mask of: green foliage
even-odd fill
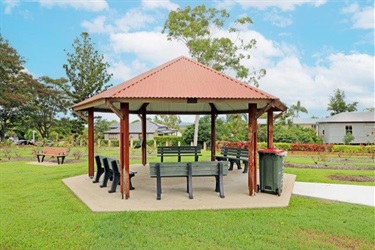
[[[352,112],[357,110],[356,105],[357,107],[358,102],[354,102],[350,104],[347,104],[344,99],[345,99],[345,92],[339,89],[335,89],[337,90],[334,90],[334,95],[330,97],[330,102],[329,102],[327,110],[329,111],[333,111],[329,114],[332,116],[343,112]]]
[[[184,145],[183,140],[182,142],[182,137],[178,136],[155,136],[154,139],[156,141],[156,145],[159,146],[166,146],[167,143],[170,146],[178,146],[179,141],[182,144],[180,145]]]
[[[258,87],[258,80],[265,75],[266,71],[263,69],[258,72],[255,72],[250,76],[248,68],[241,64],[241,60],[250,58],[249,52],[256,44],[256,40],[252,39],[246,43],[240,36],[240,27],[246,26],[253,23],[249,16],[244,16],[232,22],[235,25],[227,29],[229,33],[234,33],[236,37],[235,42],[227,37],[216,37],[214,33],[226,28],[225,24],[231,15],[225,10],[218,10],[214,8],[208,8],[204,5],[200,5],[193,8],[189,6],[184,9],[179,8],[170,12],[165,24],[162,32],[167,34],[169,40],[175,39],[185,44],[189,50],[190,55],[198,61],[219,71],[232,70],[236,73],[236,77],[242,79],[246,79]]]
[[[2,140],[7,132],[12,128],[19,119],[19,117],[23,117],[25,104],[31,100],[34,96],[35,91],[39,89],[40,85],[37,81],[35,81],[31,75],[25,72],[23,64],[24,65],[25,61],[11,45],[0,35],[0,140]]]
[[[111,146],[115,147],[119,147],[119,140],[111,140]]]
[[[375,151],[375,146],[373,145],[333,145],[332,151],[334,152],[351,153],[374,153]]]
[[[49,138],[52,127],[56,125],[56,116],[60,113],[66,114],[69,104],[67,103],[65,94],[59,89],[59,85],[67,82],[67,80],[63,78],[58,79],[54,79],[44,76],[38,79],[40,86],[35,92],[33,99],[29,101],[26,105],[25,119],[27,119],[39,133],[43,138]]]
[[[344,144],[346,145],[351,143],[355,138],[352,133],[346,133],[346,134],[343,139]]]
[[[298,100],[296,105],[292,105],[289,109],[289,112],[295,116],[297,118],[299,118],[299,114],[300,112],[307,113],[308,113],[307,109],[305,107],[301,106],[301,104],[300,100]]]
[[[95,140],[100,139],[104,140],[104,132],[108,130],[109,130],[109,126],[113,123],[106,120],[102,119],[102,117],[95,117],[94,124],[94,126]]]
[[[80,38],[76,38],[72,45],[75,53],[67,53],[68,63],[63,65],[67,76],[70,81],[66,84],[61,84],[61,87],[70,98],[72,103],[75,104],[99,93],[108,88],[107,82],[111,79],[112,75],[107,73],[108,63],[104,61],[104,56],[99,54],[92,44],[91,39],[88,33],[83,32]]]
[[[176,129],[177,130],[179,129],[179,125],[181,122],[180,116],[176,115],[155,115],[154,118],[154,122],[165,125],[170,128]]]
[[[321,138],[317,136],[316,131],[312,129],[299,126],[289,125],[291,126],[284,126],[280,124],[278,124],[274,126],[274,142],[278,142],[299,143],[322,143],[322,142]],[[266,138],[262,138],[258,137],[261,141],[266,141]]]

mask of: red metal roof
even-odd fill
[[[114,87],[90,99],[90,101],[100,98],[192,98],[204,98],[215,99],[219,98],[230,99],[274,99],[275,97],[264,92],[254,87],[250,86],[199,63],[185,57],[180,57],[175,59]]]
[[[226,75],[202,64],[182,56],[175,59],[124,82],[73,106],[73,110],[79,110],[84,107],[95,106],[98,101],[110,100],[129,99],[136,101],[135,99],[141,100],[156,100],[160,101],[164,99],[169,100],[173,99],[177,100],[182,99],[186,102],[186,98],[196,98],[200,100],[217,100],[226,101],[246,100],[250,102],[278,100],[278,98],[247,84]]]

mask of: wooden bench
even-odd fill
[[[157,156],[161,158],[161,162],[164,162],[164,157],[177,157],[177,161],[181,163],[181,157],[184,156],[194,156],[194,160],[197,162],[199,160],[199,156],[201,156],[201,150],[199,146],[165,146],[163,147],[158,147],[157,150]]]
[[[236,148],[222,147],[221,150],[221,155],[215,156],[216,160],[221,161],[229,161],[230,165],[229,170],[233,170],[233,166],[235,162],[236,164],[238,169],[242,169],[241,166],[241,160],[244,164],[244,168],[243,173],[247,173],[248,169],[248,149]]]
[[[45,147],[41,150],[43,151],[38,152],[37,155],[38,162],[43,162],[45,157],[45,156],[49,156],[56,157],[59,165],[60,165],[60,158],[61,160],[61,164],[65,163],[64,162],[64,160],[67,154],[68,149],[67,148],[59,147]],[[42,157],[40,160],[40,156]]]
[[[121,184],[120,183],[120,180],[119,161],[108,157],[96,156],[95,158],[97,162],[97,171],[95,179],[92,183],[96,183],[99,182],[100,177],[104,172],[104,176],[102,184],[101,183],[100,188],[107,187],[108,181],[111,180],[112,182],[111,189],[107,192],[111,193],[116,192],[117,185]],[[130,170],[129,174],[130,180],[130,190],[134,190],[135,189],[133,185],[131,180],[135,175],[138,172]],[[103,170],[100,170],[101,167],[103,167]],[[98,162],[99,160],[99,164],[98,166]]]
[[[169,162],[167,163],[150,163],[150,178],[156,178],[157,201],[161,199],[162,188],[161,183],[161,179],[167,177],[182,177],[186,178],[187,182],[187,193],[189,194],[189,198],[193,200],[193,194],[192,177],[201,177],[214,176],[216,180],[215,185],[215,192],[219,192],[221,198],[224,198],[223,176],[227,176],[229,162],[202,162],[184,163],[180,162],[174,163]]]

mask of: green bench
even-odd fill
[[[221,161],[229,161],[230,165],[229,170],[233,170],[233,166],[235,162],[236,164],[238,169],[242,169],[241,166],[241,161],[243,162],[244,166],[244,168],[243,173],[247,173],[248,169],[248,149],[238,148],[222,147],[221,150],[221,155],[219,155],[215,156],[216,160]]]
[[[161,162],[164,162],[164,157],[177,157],[177,161],[181,163],[181,157],[184,156],[194,156],[194,160],[197,162],[199,160],[199,156],[201,156],[201,150],[199,146],[163,146],[157,148],[157,156],[161,158]]]
[[[188,163],[184,162],[152,163],[149,164],[150,170],[150,177],[156,179],[157,200],[160,200],[162,191],[161,180],[162,178],[171,177],[182,177],[186,178],[187,182],[187,193],[189,193],[189,198],[193,200],[193,194],[192,177],[201,177],[214,176],[216,180],[215,185],[215,192],[219,192],[221,198],[224,198],[223,176],[227,176],[229,162],[196,162]]]

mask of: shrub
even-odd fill
[[[159,146],[164,146],[168,143],[169,146],[178,146],[179,141],[182,145],[182,137],[178,136],[155,136],[154,139],[156,141],[156,145]]]

